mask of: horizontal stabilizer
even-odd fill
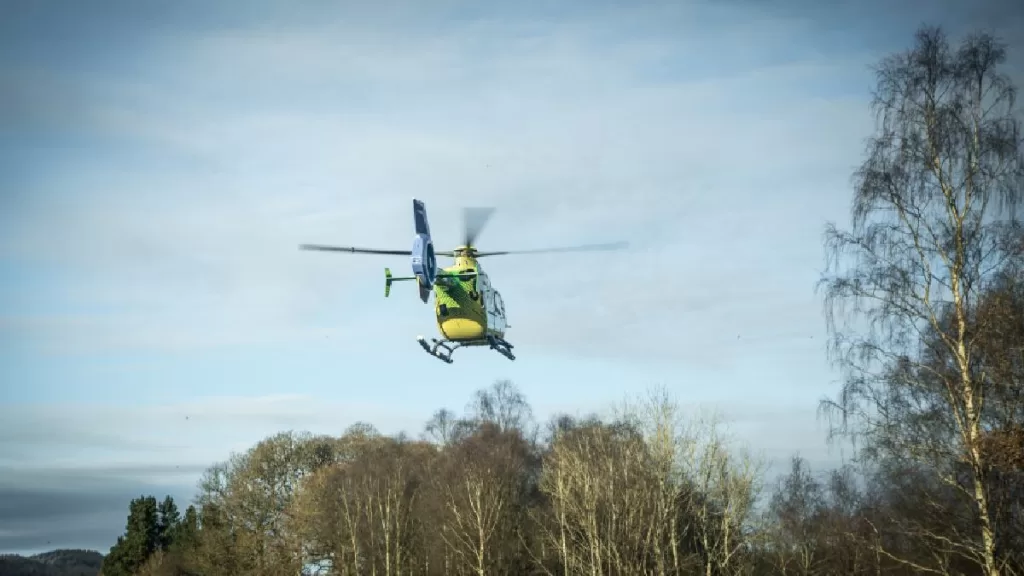
[[[398,281],[410,281],[418,279],[414,276],[408,277],[397,277],[393,276],[389,268],[385,268],[385,275],[386,279],[385,290],[385,297],[389,296],[392,283]]]

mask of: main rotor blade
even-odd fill
[[[624,249],[628,247],[628,242],[619,242],[615,243],[581,245],[575,246],[524,250],[508,251],[495,251],[479,252],[474,255],[477,257],[504,255],[533,254],[547,253],[570,252],[605,251],[611,251]]]
[[[464,218],[464,246],[470,246],[474,245],[476,240],[479,235],[494,211],[494,208],[464,208],[463,214]]]
[[[411,255],[411,250],[387,250],[360,248],[356,247],[333,246],[306,244],[302,244],[299,249],[306,250],[327,251],[368,254],[389,255]]]

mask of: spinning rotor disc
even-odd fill
[[[622,242],[555,247],[533,249],[490,251],[477,251],[474,244],[496,209],[489,207],[468,207],[463,209],[463,244],[458,251],[469,251],[475,258],[505,255],[517,255],[578,252],[605,251],[621,250],[628,247],[628,243]],[[309,250],[363,254],[412,256],[412,250],[394,250],[312,244],[301,244],[300,249]],[[445,251],[435,250],[434,255],[440,256],[454,257],[456,250],[449,250]]]

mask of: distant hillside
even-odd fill
[[[103,559],[103,555],[95,551],[87,550],[55,550],[27,557],[16,555],[0,555],[0,576],[98,576]]]

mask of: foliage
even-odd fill
[[[191,552],[198,536],[198,516],[194,506],[189,506],[183,519],[172,497],[168,496],[158,503],[154,496],[144,496],[131,500],[125,532],[112,547],[102,563],[101,576],[131,576],[151,570],[150,566],[157,561],[162,564],[171,562],[165,558]]]

